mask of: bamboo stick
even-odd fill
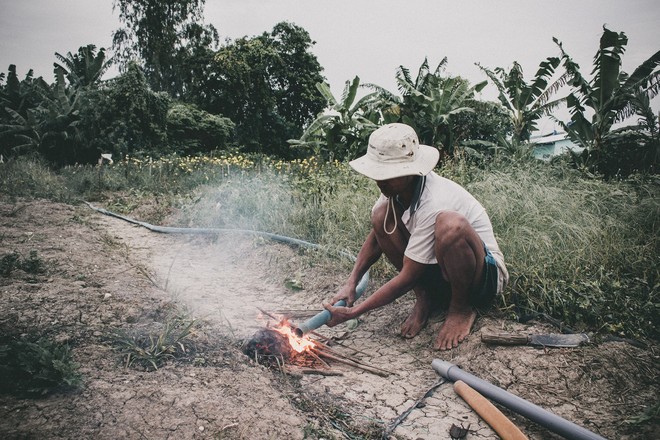
[[[316,359],[322,363],[325,367],[329,369],[331,368],[329,364],[319,357],[313,350],[309,350],[308,352]]]
[[[360,350],[358,350],[350,346],[344,344],[339,341],[329,338],[316,332],[313,331],[309,333],[324,340],[329,342],[331,341],[337,344],[338,345],[348,349],[354,352],[355,353],[364,354],[362,355],[370,356],[371,355]],[[328,346],[329,347],[330,346],[326,344],[326,346]]]
[[[329,347],[325,346],[320,346],[316,348],[319,353],[325,352],[334,356],[341,357],[350,361],[358,364],[367,366],[374,369],[379,370],[389,375],[395,373],[378,367],[372,366],[358,359],[356,359],[338,352]]]
[[[388,377],[391,373],[365,365],[360,364],[356,362],[327,353],[328,352],[319,351],[319,355],[328,359],[334,360],[357,368],[378,375],[382,377]]]

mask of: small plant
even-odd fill
[[[0,274],[4,277],[9,277],[12,271],[17,267],[20,260],[20,255],[16,252],[11,252],[13,253],[8,253],[2,256],[0,260]]]
[[[20,269],[27,273],[32,275],[44,273],[46,270],[46,266],[43,260],[38,255],[37,250],[31,250],[28,258],[24,259],[18,252],[14,251],[14,252],[5,254],[0,260],[0,275],[8,278],[15,269]]]
[[[196,321],[192,320],[187,321],[179,318],[175,318],[167,321],[161,331],[154,333],[144,333],[139,331],[131,333],[119,332],[114,335],[114,344],[122,356],[124,365],[128,367],[138,367],[148,370],[156,370],[170,360],[184,358],[191,354],[191,347],[187,340],[192,334]]]
[[[67,345],[59,344],[45,338],[40,338],[33,342],[22,340],[12,339],[0,341],[0,393],[6,393],[20,396],[39,397],[59,389],[75,387],[80,384],[81,378],[77,371],[79,365],[72,361],[70,349]]]
[[[25,272],[31,274],[40,274],[46,272],[46,267],[44,261],[39,257],[36,250],[31,250],[27,259],[23,259],[20,263],[20,268]]]

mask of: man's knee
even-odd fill
[[[436,216],[435,233],[436,246],[443,248],[451,245],[461,240],[468,239],[473,229],[466,217],[459,213],[455,212],[441,212]]]

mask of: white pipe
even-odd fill
[[[519,414],[570,440],[605,440],[604,438],[594,433],[540,407],[471,374],[464,371],[455,365],[436,358],[432,363],[432,368],[443,377],[452,381],[460,380],[466,383],[483,395]]]

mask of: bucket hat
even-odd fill
[[[350,162],[350,166],[358,172],[374,180],[385,180],[410,175],[426,175],[435,167],[439,158],[439,151],[433,147],[419,144],[419,139],[414,129],[406,124],[392,123],[380,127],[370,135],[366,154]]]

